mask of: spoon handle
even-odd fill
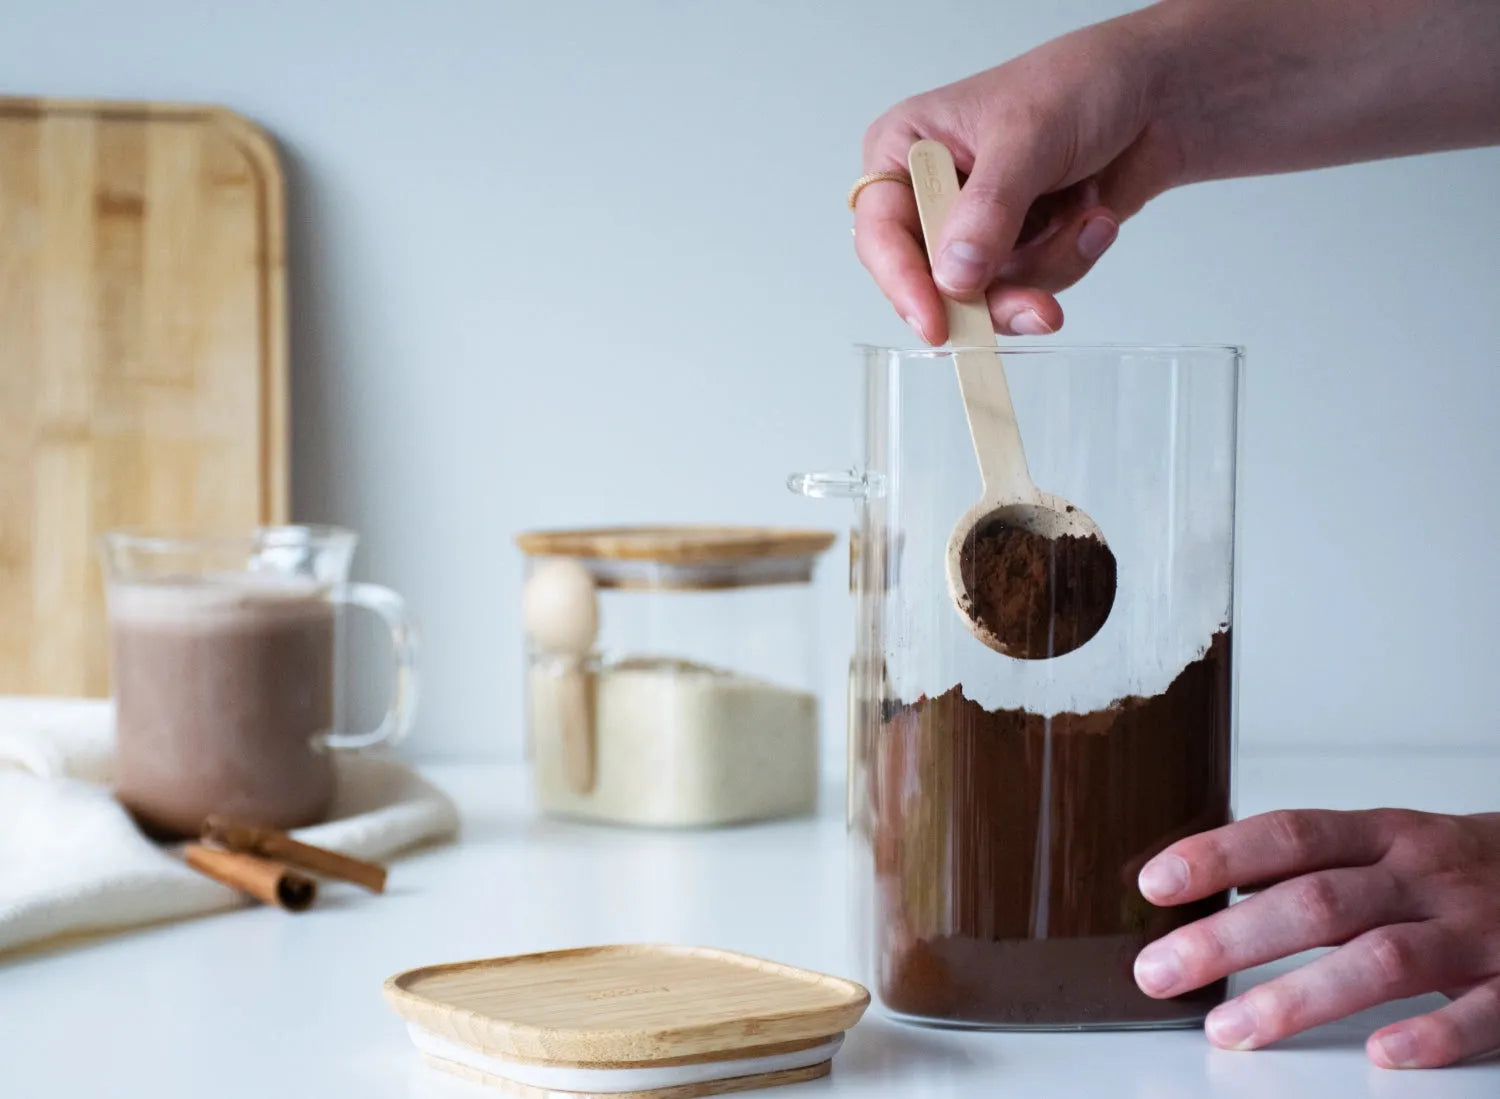
[[[958,380],[986,499],[1031,500],[1039,495],[1028,471],[1024,451],[1002,363],[994,352],[995,334],[985,301],[966,302],[943,295]],[[930,263],[936,263],[934,251],[959,188],[956,170],[949,150],[938,141],[920,140],[910,148],[908,161]]]

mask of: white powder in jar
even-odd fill
[[[676,659],[636,658],[588,672],[567,672],[568,665],[540,658],[532,664],[530,675],[530,716],[536,794],[543,810],[565,815],[647,826],[713,825],[807,814],[815,809],[818,773],[818,703],[813,695],[740,674]],[[571,675],[587,675],[594,691],[593,785],[586,793],[573,789],[564,757],[562,719]]]

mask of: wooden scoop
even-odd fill
[[[1103,626],[1114,601],[1116,565],[1101,530],[1086,513],[1061,498],[1039,490],[1030,477],[1002,363],[994,350],[994,329],[985,301],[967,302],[945,297],[949,339],[983,487],[981,499],[955,524],[947,545],[946,574],[950,594],[974,636],[988,647],[1012,657],[1032,660],[1062,655],[1086,643]],[[924,139],[910,147],[909,166],[930,261],[959,188],[951,153],[942,143]],[[1030,563],[1029,571],[1015,566]]]
[[[555,714],[566,778],[573,792],[583,796],[592,792],[596,778],[596,677],[587,667],[599,630],[599,612],[593,578],[583,566],[571,559],[559,558],[538,564],[523,588],[522,605],[524,630],[538,651],[547,654],[555,695]]]

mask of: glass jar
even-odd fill
[[[1049,659],[1013,660],[976,641],[954,603],[945,578],[946,546],[955,523],[981,496],[980,478],[950,349],[865,349],[865,462],[851,473],[798,475],[791,487],[811,497],[851,497],[857,504],[855,575],[856,649],[851,671],[849,815],[860,950],[877,997],[894,1016],[929,1023],[1005,1028],[1153,1027],[1196,1024],[1226,994],[1222,982],[1173,1000],[1152,1000],[1136,989],[1133,958],[1151,939],[1226,906],[1227,895],[1168,910],[1149,905],[1136,888],[1136,874],[1148,859],[1178,838],[1229,822],[1234,728],[1230,671],[1237,404],[1242,358],[1239,348],[1067,348],[1006,345],[1003,358],[1031,474],[1038,487],[1076,504],[1098,523],[1118,564],[1115,600],[1102,630],[1079,649]]]
[[[664,527],[534,532],[516,538],[527,558],[522,607],[526,638],[526,723],[536,798],[544,812],[635,825],[702,826],[801,815],[815,811],[818,782],[817,610],[811,583],[818,558],[836,539],[832,532],[723,527]]]

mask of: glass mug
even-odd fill
[[[102,545],[111,647],[111,676],[117,728],[116,795],[147,833],[163,838],[195,836],[206,816],[219,812],[277,828],[294,828],[323,820],[334,799],[335,779],[330,750],[396,742],[410,730],[416,703],[415,630],[400,596],[386,588],[346,580],[358,536],[334,527],[277,526],[229,538],[166,538],[119,532],[105,534]],[[340,610],[347,605],[374,611],[388,627],[395,658],[391,700],[379,727],[361,732],[342,730],[344,633]]]

